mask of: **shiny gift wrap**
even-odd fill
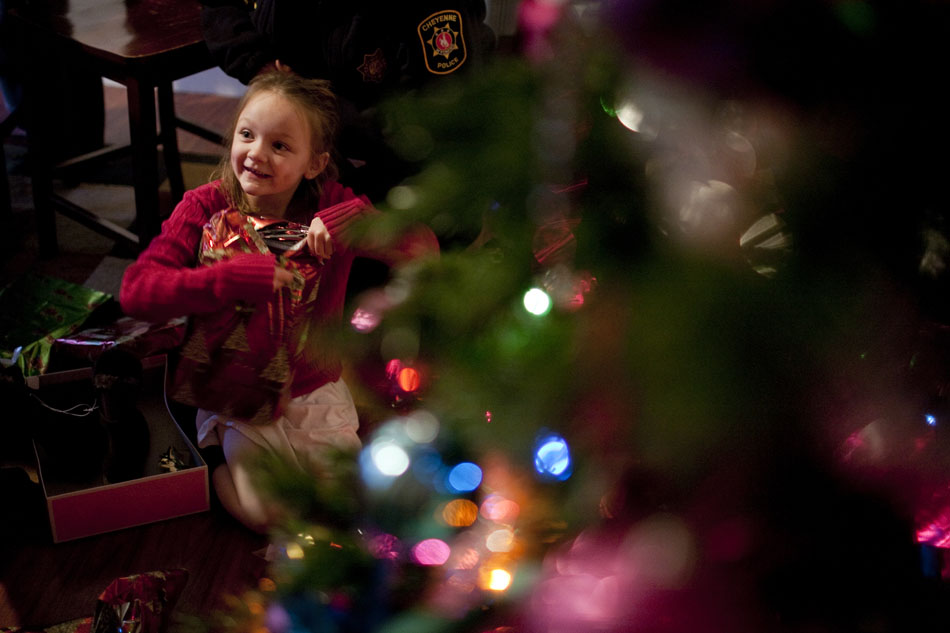
[[[99,596],[91,629],[92,633],[162,633],[168,629],[171,622],[170,616],[188,579],[188,572],[183,569],[174,569],[166,571],[155,571],[118,578],[111,582]]]
[[[122,348],[141,358],[164,354],[176,349],[180,346],[184,338],[187,320],[183,317],[176,317],[161,325],[124,316],[101,327],[89,328],[57,338],[53,343],[52,353],[59,358],[65,359],[68,357],[87,364],[94,362],[106,351],[113,348]]]
[[[44,374],[49,367],[54,342],[59,338],[79,330],[96,309],[110,299],[112,295],[49,276],[28,273],[0,291],[0,359],[5,360],[4,364],[17,364],[25,377]]]
[[[234,209],[214,214],[204,228],[198,256],[198,265],[213,265],[241,253],[273,253],[277,255],[277,264],[292,271],[294,279],[291,285],[276,291],[268,302],[261,304],[238,303],[220,312],[193,316],[182,347],[173,382],[172,397],[181,402],[250,423],[267,424],[280,415],[289,396],[295,362],[301,356],[306,341],[307,325],[319,287],[322,266],[307,250],[305,238],[308,227],[284,220],[246,215]]]

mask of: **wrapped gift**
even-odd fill
[[[168,628],[170,615],[188,579],[188,572],[183,569],[174,569],[166,571],[157,571],[117,578],[100,594],[92,624],[91,633],[162,633]]]
[[[94,616],[83,617],[48,626],[20,626],[0,627],[0,633],[165,633],[171,626],[171,615],[188,578],[188,572],[183,569],[174,569],[167,571],[155,571],[114,579],[98,597]]]
[[[199,253],[199,265],[212,265],[240,253],[275,253],[278,264],[293,272],[294,280],[290,286],[277,290],[268,303],[251,305],[240,303],[218,313],[191,316],[170,393],[175,400],[251,423],[268,423],[280,415],[288,398],[294,364],[303,352],[308,321],[318,291],[322,267],[317,259],[309,255],[305,239],[308,227],[284,220],[246,215],[234,209],[216,213],[204,227]],[[247,336],[247,331],[266,332],[268,336]]]
[[[56,339],[81,329],[97,308],[112,298],[110,294],[88,288],[53,277],[28,273],[0,291],[0,356],[5,365],[17,364],[25,377],[44,374],[49,366],[52,347]]]
[[[53,354],[60,358],[69,357],[88,364],[93,362],[107,350],[117,346],[141,358],[168,353],[178,348],[183,342],[187,324],[186,317],[178,317],[161,324],[156,324],[124,316],[100,327],[88,328],[57,338],[53,343]]]

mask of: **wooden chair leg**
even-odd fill
[[[37,69],[42,68],[42,62],[35,60],[36,64],[24,84],[23,105],[28,121],[27,148],[27,162],[30,176],[40,258],[51,259],[59,253],[56,220],[56,212],[52,201],[53,187],[51,150],[53,143],[48,126],[43,124],[48,115],[46,105],[53,102],[56,97],[48,83],[39,78],[43,76]]]
[[[127,83],[128,104],[133,164],[133,182],[135,201],[135,231],[139,237],[139,248],[144,249],[150,240],[160,232],[160,219],[158,195],[158,160],[156,125],[155,88],[152,84],[131,79]]]
[[[163,148],[164,161],[171,193],[172,205],[176,204],[183,197],[185,188],[181,166],[181,161],[177,138],[177,122],[174,103],[174,95],[171,81],[158,85],[158,97],[160,124],[160,138]]]

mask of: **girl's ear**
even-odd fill
[[[328,152],[323,152],[318,154],[314,154],[311,160],[310,165],[304,177],[309,180],[315,178],[326,169],[330,157]]]

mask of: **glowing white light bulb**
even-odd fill
[[[492,532],[486,539],[486,547],[489,551],[496,552],[510,552],[514,545],[514,533],[508,529],[500,529]]]
[[[625,127],[634,132],[639,132],[644,116],[643,111],[632,102],[626,102],[617,109],[617,118]]]
[[[392,188],[387,195],[387,201],[394,209],[405,210],[414,206],[418,201],[418,195],[415,189],[411,187],[402,185]]]
[[[405,424],[405,432],[410,439],[419,444],[423,444],[431,442],[438,436],[439,430],[439,421],[434,415],[426,411],[416,411],[407,418]]]
[[[490,573],[488,587],[494,591],[504,591],[510,586],[512,578],[511,574],[505,570],[501,569],[493,569]]]
[[[532,288],[525,293],[523,300],[524,307],[530,313],[537,316],[542,316],[550,310],[552,303],[550,296],[543,290],[539,288]]]
[[[404,449],[397,445],[389,442],[374,442],[371,449],[371,454],[373,463],[381,474],[390,477],[398,477],[408,469],[410,462],[409,456]]]

